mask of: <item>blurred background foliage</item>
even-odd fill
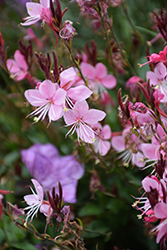
[[[32,119],[24,119],[31,111],[31,107],[25,103],[24,90],[32,88],[26,80],[17,83],[12,80],[4,69],[0,68],[0,172],[1,176],[0,189],[14,190],[14,194],[11,194],[3,198],[4,205],[6,205],[6,200],[21,207],[24,207],[23,196],[29,192],[28,188],[24,187],[30,183],[31,177],[26,167],[21,160],[20,151],[31,146],[35,143],[52,143],[57,147],[62,155],[75,153],[81,161],[85,162],[85,176],[79,181],[77,193],[77,203],[71,205],[72,214],[74,218],[80,218],[84,226],[85,247],[90,250],[100,249],[101,250],[108,249],[121,250],[125,249],[136,250],[155,250],[159,248],[155,242],[155,238],[149,234],[148,229],[144,228],[142,220],[137,219],[138,212],[131,206],[134,201],[132,195],[136,197],[140,195],[139,190],[142,178],[146,176],[148,170],[142,171],[130,165],[128,169],[122,166],[120,161],[116,161],[117,155],[112,149],[104,158],[107,165],[106,169],[95,163],[86,148],[80,146],[76,147],[74,141],[69,137],[65,139],[65,135],[67,130],[64,126],[62,121],[54,122],[46,129],[47,122],[39,123],[32,125]],[[122,46],[133,69],[127,66],[125,75],[116,73],[116,77],[118,82],[117,88],[109,92],[115,102],[115,107],[110,108],[108,112],[107,121],[110,124],[112,131],[120,131],[121,127],[118,121],[117,114],[117,91],[121,86],[123,94],[128,93],[125,89],[125,83],[132,76],[134,72],[139,76],[145,79],[146,72],[150,69],[147,65],[139,69],[138,63],[142,63],[146,61],[146,56],[147,42],[155,37],[158,33],[154,26],[153,17],[153,11],[159,12],[161,8],[167,8],[167,2],[162,0],[156,1],[146,0],[128,0],[122,2],[125,4],[115,8],[110,7],[109,11],[112,20],[114,33],[118,41],[122,42]],[[18,40],[21,39],[27,46],[29,42],[24,40],[27,28],[20,25],[22,18],[27,16],[25,5],[21,1],[15,0],[3,0],[0,5],[0,27],[3,38],[5,42],[4,46],[6,52],[7,58],[13,58],[14,53],[18,48]],[[90,20],[86,19],[80,15],[78,5],[73,1],[61,1],[62,9],[68,6],[68,10],[65,15],[64,20],[71,20],[78,34],[73,39],[72,44],[74,56],[78,53],[78,50],[82,51],[86,43],[94,39],[97,44],[97,59],[106,65],[109,73],[113,73],[106,59],[105,50],[106,42],[103,35],[100,31],[93,31]],[[0,224],[0,249],[24,249],[28,250],[39,249],[53,249],[53,245],[46,241],[40,241],[31,234],[18,228],[10,219],[3,215]],[[60,40],[56,48],[54,36],[46,25],[42,28],[40,22],[31,27],[44,46],[40,50],[33,41],[33,52],[42,52],[45,56],[48,51],[52,57],[51,50],[55,51],[59,62],[66,68],[73,65],[70,60],[68,52]],[[92,171],[97,171],[101,184],[105,189],[107,193],[102,193],[99,189],[94,195],[94,199],[91,199],[92,195],[89,187],[92,174]],[[39,213],[38,218],[34,218],[33,224],[42,234],[45,226],[45,217]],[[154,52],[157,53],[164,48],[164,41],[160,39],[150,47],[150,53]],[[32,70],[33,75],[42,81],[45,79],[43,72],[35,65]],[[59,234],[54,227],[48,227],[47,233],[54,237]],[[129,18],[134,26],[134,30],[128,19]]]

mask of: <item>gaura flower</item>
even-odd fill
[[[34,89],[26,90],[25,93],[25,97],[32,106],[37,107],[39,107],[28,116],[35,116],[39,114],[37,121],[41,120],[40,119],[44,120],[46,116],[47,112],[49,117],[49,122],[57,120],[61,118],[63,114],[63,105],[65,101],[66,91],[60,88],[59,88],[57,83],[54,83],[49,80],[46,80],[39,84],[39,88],[38,89]]]
[[[73,109],[67,109],[67,110],[64,114],[64,119],[67,126],[72,126],[66,135],[66,136],[71,133],[71,136],[76,131],[78,139],[79,142],[79,138],[85,142],[88,143],[94,143],[95,137],[95,133],[91,127],[91,126],[95,124],[99,121],[103,120],[106,115],[104,111],[93,109],[89,109],[89,107],[86,101],[84,100],[82,101],[77,101],[74,106]]]
[[[29,210],[27,214],[26,215],[26,224],[28,220],[28,218],[31,218],[31,222],[32,221],[35,215],[40,209],[40,212],[44,214],[46,217],[51,215],[52,211],[53,211],[50,206],[49,202],[44,200],[44,193],[43,188],[36,179],[31,179],[32,182],[35,188],[36,194],[34,191],[30,186],[30,188],[33,194],[28,195],[24,196],[24,199],[29,206],[23,209],[25,210]]]
[[[28,66],[23,55],[21,54],[20,50],[16,50],[14,56],[14,60],[12,59],[8,59],[6,62],[7,67],[9,72],[10,72],[10,77],[16,79],[18,81],[19,81],[23,80],[26,76],[28,72],[27,73],[28,67]]]
[[[159,93],[164,95],[163,98],[161,98],[160,102],[167,102],[167,70],[165,65],[161,62],[160,63],[159,62],[155,68],[154,67],[154,72],[150,71],[147,72],[147,81],[148,79],[150,81],[150,85],[154,86],[159,92]]]
[[[111,146],[111,143],[108,141],[107,140],[111,138],[111,130],[108,124],[107,124],[102,127],[103,126],[99,123],[93,126],[93,130],[95,131],[95,141],[93,147],[94,145],[95,151],[95,152],[99,152],[99,154],[103,156],[107,154]]]
[[[24,25],[22,26],[27,26],[35,23],[42,19],[43,20],[47,22],[48,22],[46,18],[51,19],[51,14],[49,9],[50,5],[50,0],[40,0],[40,3],[36,3],[30,2],[26,3],[27,13],[28,11],[29,16],[25,18],[24,17],[25,22],[20,24]]]

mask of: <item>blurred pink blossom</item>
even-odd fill
[[[14,56],[14,60],[12,59],[8,59],[6,62],[7,67],[9,72],[10,72],[10,77],[16,79],[18,81],[19,81],[23,80],[26,76],[28,72],[27,73],[28,67],[28,66],[23,55],[21,54],[20,50],[16,50]]]

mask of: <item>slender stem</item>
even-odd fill
[[[90,143],[89,145],[94,155],[97,157],[103,168],[108,169],[108,167],[104,160],[103,160],[101,156],[100,158],[100,155],[96,153],[94,149]]]
[[[137,37],[139,37],[139,35],[137,31],[130,18],[129,15],[127,7],[127,3],[126,0],[124,1],[126,2],[125,5],[123,1],[122,4],[122,6],[125,14],[133,30]]]
[[[65,42],[65,44],[70,54],[70,58],[71,58],[74,64],[78,70],[80,74],[81,77],[85,83],[85,84],[88,88],[88,84],[86,80],[83,75],[78,63],[76,61],[73,54],[71,49],[67,42]]]
[[[98,8],[98,9],[95,10],[98,12],[98,13],[101,20],[102,26],[104,31],[104,35],[106,40],[109,53],[110,59],[110,61],[112,65],[113,69],[113,73],[116,73],[114,72],[115,70],[113,63],[112,56],[112,51],[110,47],[111,47],[110,44],[110,39],[109,39],[107,30],[105,24],[103,17],[101,14],[101,8],[99,3],[97,4]]]
[[[112,33],[113,37],[117,44],[120,50],[122,56],[126,61],[129,66],[129,67],[131,70],[133,75],[137,75],[134,69],[128,59],[127,56],[124,51],[118,40],[112,27],[109,22],[107,22],[109,26]]]

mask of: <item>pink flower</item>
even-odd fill
[[[78,142],[79,140],[79,138],[85,142],[88,143],[93,143],[95,139],[95,133],[92,129],[91,126],[95,124],[99,121],[103,120],[106,115],[105,112],[98,110],[94,109],[90,109],[89,111],[89,107],[86,101],[84,100],[82,101],[77,101],[74,106],[73,109],[67,109],[67,110],[64,115],[64,119],[67,126],[72,126],[67,134],[67,136],[70,132],[72,134],[76,131],[78,138]]]
[[[157,88],[160,93],[164,95],[163,98],[160,99],[160,102],[167,102],[167,70],[165,65],[161,62],[160,63],[159,62],[155,68],[154,67],[154,72],[151,71],[147,72],[147,82],[148,80],[150,81],[150,85],[155,86],[155,88]]]
[[[107,126],[107,124],[102,127],[103,126],[99,123],[93,126],[93,130],[95,131],[95,140],[94,144],[95,152],[99,152],[99,154],[103,156],[107,154],[110,148],[111,144],[109,141],[106,141],[111,138],[111,130],[109,126],[108,124]]]
[[[82,85],[75,87],[73,86],[78,75],[76,69],[72,67],[71,67],[61,72],[60,77],[60,87],[65,90],[66,90],[66,99],[67,103],[71,108],[73,105],[71,99],[76,101],[79,100],[81,101],[86,99],[89,98],[92,93],[92,91],[87,87],[83,85]]]
[[[114,136],[111,141],[112,146],[116,151],[121,153],[122,154],[118,157],[120,158],[124,158],[122,162],[124,166],[129,166],[130,161],[132,161],[132,165],[135,165],[139,167],[144,167],[145,163],[143,160],[144,156],[141,151],[140,149],[141,145],[141,143],[139,139],[136,135],[130,133],[130,127],[127,127],[127,128],[123,130],[123,132],[121,136]]]
[[[36,192],[35,194],[34,190],[30,187],[30,188],[33,194],[28,195],[24,196],[24,199],[29,206],[23,209],[25,210],[29,210],[27,214],[25,215],[27,215],[26,220],[26,224],[29,217],[31,217],[31,222],[33,219],[33,218],[40,208],[42,204],[44,196],[43,188],[42,187],[35,179],[31,179],[32,182],[35,188]]]
[[[25,22],[20,24],[24,25],[22,26],[27,26],[33,24],[42,19],[43,20],[47,22],[50,22],[51,20],[51,14],[49,9],[50,5],[50,0],[40,0],[40,4],[38,3],[29,2],[27,3],[26,4],[27,11],[29,15],[28,17],[24,18]]]
[[[167,204],[163,202],[159,203],[156,204],[154,209],[155,217],[159,219],[163,219],[162,220],[159,225],[155,227],[152,231],[153,233],[153,231],[157,231],[158,232],[156,240],[156,243],[159,243],[163,236],[167,234]]]
[[[161,50],[159,53],[160,54],[152,53],[151,56],[147,57],[149,58],[149,61],[142,64],[140,66],[141,68],[144,64],[145,65],[149,63],[156,64],[160,62],[163,62],[166,66],[167,62],[167,46],[165,46],[162,52]]]
[[[103,86],[108,89],[111,89],[115,87],[116,85],[116,78],[112,75],[107,73],[107,69],[105,65],[100,62],[101,63],[96,64],[96,66],[95,67],[87,63],[83,62],[82,62],[80,66],[83,75],[88,81],[89,86],[97,93],[97,92],[101,92],[104,90],[103,87]]]
[[[25,93],[25,97],[32,106],[37,107],[39,107],[28,116],[34,116],[39,114],[37,121],[41,120],[40,119],[44,120],[46,116],[47,112],[49,117],[49,122],[57,120],[61,118],[63,114],[63,105],[65,101],[66,91],[58,87],[58,84],[54,83],[49,80],[46,80],[41,83],[40,84],[38,89],[34,89],[26,90]]]
[[[16,79],[18,81],[20,81],[24,79],[28,72],[27,73],[28,67],[28,66],[23,55],[21,54],[20,50],[16,50],[14,56],[14,60],[12,59],[8,59],[6,62],[8,70],[10,73],[10,77]]]

